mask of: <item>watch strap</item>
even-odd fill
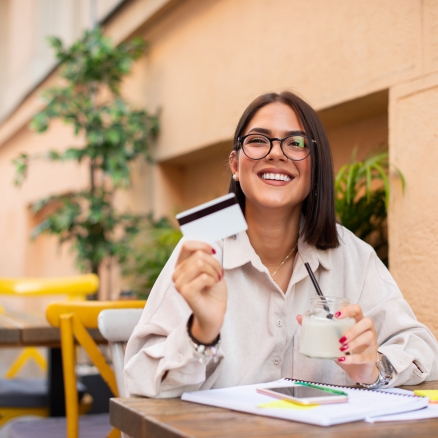
[[[393,376],[394,370],[392,365],[385,355],[379,352],[378,353],[378,359],[376,363],[377,368],[379,373],[376,382],[370,384],[360,383],[361,386],[368,389],[377,389],[382,387],[388,384],[391,380]]]

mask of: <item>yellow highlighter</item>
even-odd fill
[[[419,396],[428,397],[429,397],[430,400],[429,403],[436,404],[438,404],[438,390],[414,390],[414,394]]]

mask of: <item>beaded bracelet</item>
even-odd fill
[[[187,331],[191,345],[201,356],[198,361],[203,365],[211,356],[215,364],[218,360],[217,355],[218,348],[220,343],[220,333],[217,337],[212,343],[206,344],[199,341],[192,335],[191,331],[191,327],[193,320],[193,313],[189,319],[187,323]]]

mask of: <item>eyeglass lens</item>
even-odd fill
[[[269,138],[263,135],[257,134],[252,134],[245,137],[242,145],[245,155],[252,159],[261,159],[268,155],[271,146],[271,142]],[[295,135],[283,139],[282,146],[283,152],[289,159],[298,161],[304,159],[309,155],[310,151],[307,138],[299,135]]]

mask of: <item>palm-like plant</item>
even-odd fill
[[[389,195],[389,186],[388,173],[390,165],[387,152],[374,154],[362,161],[355,160],[356,151],[354,149],[351,162],[340,169],[335,178],[336,208],[338,219],[343,225],[363,240],[371,244],[384,263],[388,265],[388,247],[386,226],[387,210]],[[394,167],[401,180],[403,190],[404,190],[405,180],[400,170]]]
[[[155,221],[151,217],[149,220],[142,223],[139,227],[139,233],[130,244],[131,248],[130,253],[122,263],[122,275],[126,278],[129,283],[129,287],[140,299],[146,299],[160,273],[182,236],[181,232],[171,224],[169,220],[165,218]]]

